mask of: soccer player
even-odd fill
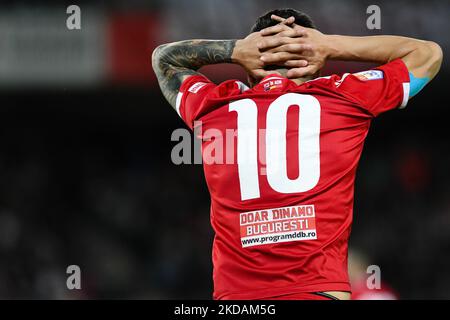
[[[405,107],[409,99],[419,92],[438,72],[442,59],[442,51],[436,43],[397,36],[354,37],[324,34],[316,30],[308,15],[292,9],[278,9],[259,17],[248,36],[239,40],[188,40],[159,46],[153,53],[152,63],[163,94],[190,129],[201,128],[198,134],[202,140],[205,176],[211,197],[211,221],[215,234],[213,249],[214,299],[349,299],[351,290],[347,270],[347,247],[352,221],[355,172],[372,119],[385,111]],[[217,85],[197,71],[203,66],[218,63],[236,63],[248,72],[250,88],[235,79]],[[326,60],[345,60],[377,62],[380,66],[368,71],[319,78],[319,73]],[[215,154],[211,152],[218,144],[226,142],[224,161],[210,161]]]

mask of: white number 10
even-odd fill
[[[288,93],[279,97],[269,105],[266,117],[266,134],[265,138],[266,150],[266,170],[268,183],[274,190],[280,193],[294,193],[305,192],[315,187],[319,181],[320,173],[320,115],[321,109],[319,101],[313,96],[294,93]],[[239,180],[242,200],[260,198],[257,151],[258,141],[257,115],[258,111],[256,103],[250,99],[244,99],[229,103],[229,111],[237,111],[237,159]],[[288,108],[293,105],[299,106],[298,153],[298,160],[299,176],[295,179],[289,179],[287,172],[287,161],[286,140],[287,118]]]

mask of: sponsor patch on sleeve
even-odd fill
[[[384,76],[382,71],[380,70],[366,70],[368,71],[359,72],[352,75],[356,76],[359,79],[363,81],[375,80],[379,79],[383,79]]]
[[[187,90],[192,93],[196,93],[208,83],[202,82],[198,82],[194,84]]]

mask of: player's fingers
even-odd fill
[[[292,16],[288,18],[283,21],[282,24],[288,25],[288,26],[294,23],[295,22],[295,18]]]
[[[290,27],[283,24],[278,24],[274,26],[273,26],[263,29],[260,31],[261,35],[265,36],[277,34],[283,31],[285,31],[291,29]]]
[[[277,15],[273,14],[271,15],[271,19],[275,21],[280,22],[280,23],[284,21],[285,19]]]
[[[274,53],[279,52],[287,52],[292,53],[305,54],[306,51],[312,51],[312,46],[308,44],[292,43],[286,43],[288,44],[284,44],[277,46],[270,51]]]
[[[295,22],[295,18],[292,16],[291,16],[287,18],[283,18],[274,14],[272,14],[271,17],[271,19],[285,25],[290,25],[294,23]]]
[[[298,54],[295,54],[287,52],[278,52],[276,53],[264,53],[260,58],[266,65],[269,64],[273,64],[284,63],[285,61],[292,60],[298,60],[302,59],[302,56]]]
[[[316,73],[316,69],[314,65],[308,65],[310,66],[295,68],[289,69],[286,75],[289,78],[299,78],[315,74]]]
[[[293,28],[285,29],[278,34],[279,36],[286,37],[293,37],[291,38],[303,37],[307,35],[307,31],[305,28],[301,27],[295,27],[297,28]]]
[[[294,29],[288,28],[289,29],[285,29],[276,34],[272,35],[273,36],[285,37],[290,38],[294,38],[298,37],[297,33]]]
[[[292,39],[288,37],[270,36],[266,37],[265,37],[260,41],[257,44],[258,49],[262,50],[266,50],[270,48],[278,47],[292,42]]]
[[[303,37],[307,35],[307,30],[304,28],[293,28],[287,27],[283,25],[275,25],[277,26],[270,27],[262,30],[261,33],[262,36],[272,36],[276,35],[282,37],[298,38]]]
[[[308,61],[306,60],[289,60],[285,62],[284,65],[285,66],[289,68],[299,68],[308,66]]]

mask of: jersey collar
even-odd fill
[[[284,77],[277,74],[269,74],[269,75],[265,77],[256,85],[252,88],[256,91],[273,92],[282,91],[286,89],[291,83],[295,85],[295,83],[288,79]]]

